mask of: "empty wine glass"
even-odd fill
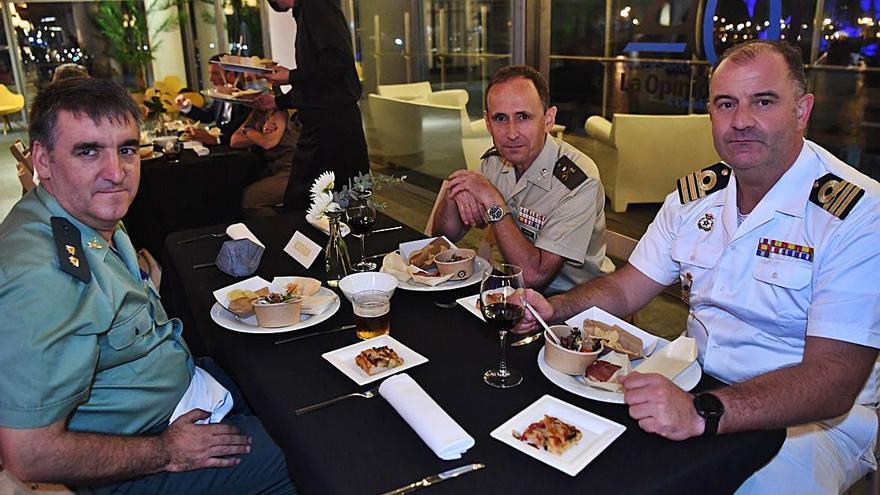
[[[372,191],[362,191],[353,194],[353,198],[349,204],[345,211],[346,221],[354,235],[360,239],[361,255],[361,261],[351,266],[352,270],[360,272],[375,270],[378,264],[366,261],[365,242],[365,236],[371,229],[376,219],[376,211],[370,204],[369,198],[372,196]]]
[[[489,385],[500,388],[509,388],[519,385],[522,381],[522,374],[517,371],[508,369],[506,365],[506,338],[508,331],[516,325],[525,313],[520,299],[515,300],[511,297],[517,289],[523,288],[522,268],[514,265],[502,264],[484,273],[480,289],[480,305],[484,318],[492,327],[498,331],[501,349],[501,355],[498,367],[487,371],[484,375],[484,381]]]

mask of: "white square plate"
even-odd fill
[[[479,298],[479,294],[475,294],[475,295],[464,297],[456,300],[456,302],[469,312],[476,316],[481,320],[485,322],[485,319],[481,312],[476,305]]]
[[[227,309],[228,309],[229,303],[227,296],[232,290],[236,289],[256,291],[265,287],[272,287],[272,284],[268,281],[258,276],[255,276],[250,278],[222,288],[218,289],[213,292],[215,299],[220,305]]]
[[[626,430],[624,426],[569,404],[549,395],[545,395],[491,432],[491,436],[534,458],[566,473],[571,476],[575,476]],[[514,437],[512,431],[524,432],[529,425],[542,419],[545,414],[559,419],[578,428],[583,434],[581,440],[567,450],[560,456],[534,447]]]
[[[414,351],[389,335],[382,335],[377,337],[359,342],[333,351],[322,354],[322,357],[359,385],[364,385],[382,379],[399,372],[427,362],[427,358]],[[374,375],[369,375],[355,363],[355,358],[359,353],[368,348],[387,346],[396,352],[404,361],[402,365]]]
[[[619,326],[628,332],[640,338],[643,343],[643,352],[644,356],[649,356],[654,350],[657,344],[658,338],[655,336],[610,314],[599,308],[594,306],[568,319],[565,323],[571,327],[582,328],[584,319],[590,319],[613,325]]]

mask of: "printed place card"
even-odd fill
[[[321,250],[320,246],[311,240],[299,231],[296,231],[283,250],[308,270]]]

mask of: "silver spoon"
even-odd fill
[[[529,310],[539,323],[545,330],[551,340],[558,345],[561,345],[559,339],[554,332],[552,332],[547,324],[534,308],[531,305],[528,301],[523,300],[525,306]]]

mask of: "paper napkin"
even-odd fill
[[[681,336],[660,350],[656,352],[639,365],[633,370],[642,373],[658,373],[672,380],[695,361],[697,357],[697,351],[695,339],[683,336]]]
[[[265,249],[265,245],[242,223],[237,223],[229,226],[226,230],[226,234],[231,238],[235,240],[239,239],[246,238],[257,244]]]

